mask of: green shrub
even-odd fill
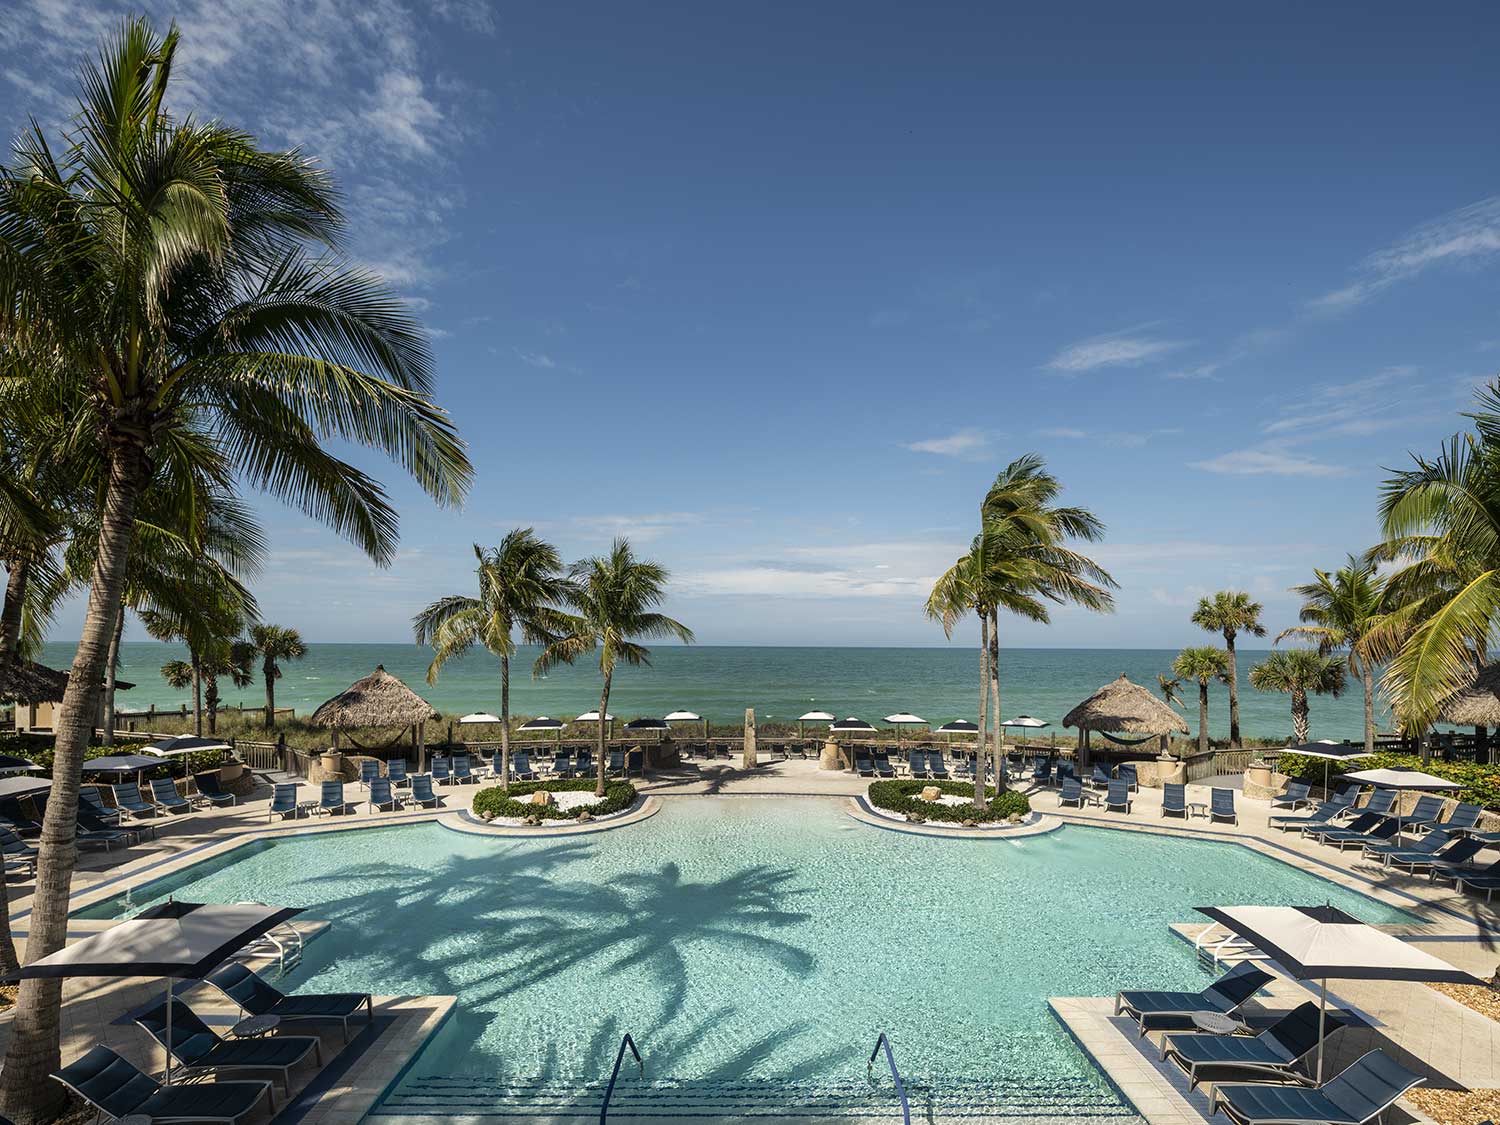
[[[596,783],[593,779],[580,778],[512,784],[508,794],[496,786],[480,790],[473,799],[473,813],[478,816],[488,813],[505,818],[522,818],[533,815],[546,820],[576,819],[580,809],[563,810],[554,805],[538,806],[519,799],[539,790],[554,792],[594,791]],[[632,805],[636,797],[636,789],[627,781],[615,779],[607,782],[605,797],[585,808],[595,817],[623,811]]]
[[[0,736],[0,753],[12,754],[28,758],[37,763],[45,775],[51,776],[55,753],[54,736],[28,733],[7,733]],[[95,743],[86,748],[83,775],[86,782],[91,778],[87,763],[89,759],[121,754],[137,753],[146,740],[118,740],[112,748]],[[189,772],[197,772],[217,767],[221,763],[222,753],[218,751],[205,751],[186,755]],[[162,766],[142,772],[143,779],[162,777],[180,777],[183,769],[182,757],[165,760]]]
[[[955,823],[971,820],[982,824],[1006,820],[1013,815],[1026,815],[1030,810],[1029,796],[1019,791],[1011,790],[996,794],[993,787],[987,788],[988,801],[984,808],[976,809],[970,804],[960,806],[930,803],[915,796],[928,786],[937,786],[943,793],[973,798],[974,784],[957,781],[925,781],[917,779],[875,781],[868,788],[868,799],[872,805],[885,810],[902,814],[913,813],[926,819]]]
[[[1377,768],[1416,770],[1459,783],[1464,788],[1454,794],[1459,800],[1477,804],[1489,809],[1500,809],[1500,766],[1435,760],[1425,764],[1418,755],[1389,752],[1378,752],[1370,757],[1347,762],[1339,762],[1295,754],[1281,754],[1276,768],[1288,776],[1322,786],[1326,765],[1330,787],[1342,774]]]

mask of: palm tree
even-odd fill
[[[262,659],[262,674],[266,695],[264,727],[268,731],[274,729],[275,703],[275,683],[282,675],[281,664],[288,661],[300,660],[306,656],[307,648],[297,630],[272,624],[255,624],[250,631],[250,642],[256,655]]]
[[[538,675],[561,663],[572,663],[587,653],[598,650],[602,684],[599,708],[597,796],[605,796],[609,698],[613,674],[620,660],[631,666],[649,665],[650,650],[636,642],[636,638],[674,638],[691,644],[695,636],[687,626],[654,610],[664,599],[669,572],[657,562],[636,559],[627,539],[616,538],[609,554],[579,560],[569,568],[568,602],[575,613],[566,620],[567,633],[547,645],[533,667]]]
[[[1209,751],[1208,721],[1209,717],[1209,684],[1215,680],[1225,683],[1229,682],[1229,659],[1223,650],[1210,646],[1196,646],[1183,649],[1174,660],[1172,670],[1175,676],[1197,683],[1199,700],[1198,753],[1203,754]]]
[[[27,953],[34,961],[65,943],[79,780],[111,636],[119,619],[135,522],[156,459],[183,433],[199,426],[212,431],[239,481],[285,499],[356,543],[382,566],[391,560],[397,539],[396,517],[378,483],[324,448],[325,440],[343,439],[387,453],[441,504],[456,504],[466,492],[472,471],[451,421],[431,400],[431,355],[420,325],[380,279],[335,257],[343,220],[328,175],[300,153],[264,151],[250,135],[209,118],[176,119],[164,108],[179,33],[158,36],[144,18],[128,21],[81,73],[81,103],[58,150],[35,128],[14,143],[12,162],[0,171],[0,330],[10,346],[57,356],[57,362],[21,375],[5,393],[5,407],[23,419],[66,401],[68,431],[97,447],[104,466],[97,547],[84,623],[56,730],[53,786],[44,817]],[[47,1121],[61,1102],[62,1089],[47,1077],[59,1060],[59,981],[22,981],[0,1080],[0,1110],[23,1125]]]
[[[1225,590],[1202,598],[1191,617],[1192,623],[1207,631],[1220,633],[1224,637],[1228,666],[1228,679],[1230,710],[1229,746],[1238,749],[1241,745],[1235,639],[1240,632],[1259,637],[1266,635],[1266,630],[1259,618],[1263,607],[1241,591]]]
[[[1181,708],[1182,704],[1180,693],[1182,683],[1180,678],[1158,673],[1158,690],[1169,707]],[[1170,734],[1162,733],[1160,740],[1160,752],[1164,757],[1169,753],[1170,739]]]
[[[1349,555],[1345,566],[1332,573],[1314,569],[1315,581],[1291,588],[1304,599],[1299,616],[1304,625],[1286,629],[1276,637],[1276,643],[1290,636],[1315,641],[1321,654],[1344,650],[1349,671],[1362,681],[1364,692],[1364,750],[1373,754],[1375,734],[1373,669],[1378,632],[1385,619],[1383,608],[1385,583],[1376,573],[1374,561]]]
[[[511,530],[496,548],[486,549],[474,543],[479,596],[449,595],[430,604],[412,619],[417,644],[431,645],[435,655],[427,671],[428,684],[435,683],[442,665],[478,645],[499,657],[501,666],[501,787],[508,790],[510,741],[510,661],[516,650],[515,634],[519,630],[523,643],[546,646],[557,641],[573,622],[558,607],[573,592],[562,572],[562,561],[555,547],[537,537],[531,527]]]
[[[1300,745],[1309,741],[1309,694],[1340,696],[1346,684],[1346,661],[1339,657],[1321,653],[1314,649],[1290,649],[1272,652],[1265,661],[1250,670],[1250,684],[1260,691],[1290,694],[1294,740]]]

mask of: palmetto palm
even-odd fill
[[[1346,684],[1346,660],[1337,656],[1321,653],[1313,649],[1292,649],[1272,652],[1265,660],[1251,669],[1249,677],[1251,683],[1258,691],[1290,694],[1294,740],[1300,745],[1309,740],[1309,715],[1308,696],[1314,694],[1340,696]]]
[[[572,620],[559,608],[572,589],[562,573],[562,561],[555,547],[537,537],[530,527],[510,531],[496,548],[486,549],[474,543],[479,597],[452,595],[431,603],[412,620],[417,644],[431,645],[435,653],[427,672],[428,683],[435,683],[444,663],[479,646],[499,657],[501,666],[501,786],[508,789],[510,741],[510,659],[515,655],[517,631],[525,643],[546,646],[568,631]]]
[[[266,695],[264,726],[267,730],[273,729],[275,710],[275,683],[282,676],[281,665],[285,662],[299,660],[306,656],[307,648],[297,630],[272,624],[256,624],[250,629],[249,638],[255,654],[261,659],[262,673]]]
[[[1373,668],[1380,627],[1386,618],[1382,607],[1386,583],[1377,575],[1374,562],[1350,555],[1345,566],[1332,573],[1315,569],[1315,581],[1291,588],[1304,599],[1299,616],[1304,624],[1284,630],[1276,639],[1278,643],[1287,636],[1315,641],[1321,653],[1344,651],[1350,672],[1361,679],[1364,692],[1364,749],[1373,754],[1375,733]]]
[[[1179,693],[1181,688],[1181,677],[1157,674],[1159,692],[1162,696],[1164,701],[1170,706],[1181,707],[1181,697]]]
[[[1244,633],[1258,637],[1265,635],[1266,630],[1260,620],[1262,606],[1242,591],[1226,590],[1201,598],[1191,617],[1192,623],[1207,631],[1220,633],[1224,639],[1227,658],[1230,713],[1229,745],[1233,748],[1241,747],[1235,640],[1238,634]]]
[[[636,559],[628,541],[617,537],[608,554],[579,560],[569,568],[568,600],[573,612],[566,623],[567,634],[547,644],[534,666],[538,673],[597,651],[602,683],[599,709],[597,795],[605,794],[609,697],[614,670],[620,661],[630,665],[649,665],[650,650],[636,641],[641,638],[674,638],[691,644],[694,633],[685,625],[655,610],[664,600],[669,571],[656,562]]]
[[[158,36],[143,19],[128,22],[81,73],[82,99],[60,152],[36,128],[15,142],[12,162],[0,171],[0,331],[12,347],[57,358],[6,389],[5,408],[23,419],[60,399],[70,404],[67,427],[95,442],[105,468],[96,557],[85,620],[57,727],[53,786],[45,814],[27,953],[32,960],[55,952],[64,942],[79,778],[110,638],[119,616],[135,520],[156,461],[177,434],[193,427],[212,433],[239,480],[281,497],[351,539],[381,564],[392,559],[397,520],[378,482],[326,451],[324,440],[338,438],[385,451],[441,503],[459,502],[472,471],[451,422],[430,400],[430,356],[422,329],[379,279],[332,256],[343,222],[327,175],[300,154],[263,151],[249,135],[214,121],[173,118],[165,104],[178,33]],[[58,1064],[58,981],[29,980],[22,983],[0,1083],[3,1111],[26,1125],[49,1118],[62,1093],[46,1076]]]
[[[1215,680],[1228,684],[1228,657],[1224,651],[1210,646],[1192,646],[1182,650],[1174,660],[1172,670],[1175,676],[1197,683],[1199,697],[1198,753],[1206,753],[1209,748],[1208,724],[1209,708],[1209,684]]]

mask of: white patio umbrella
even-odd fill
[[[577,715],[574,721],[579,723],[600,722],[599,712],[594,710]],[[612,738],[613,732],[613,724],[616,718],[611,714],[606,714],[603,720],[609,724],[607,737]]]
[[[173,1043],[171,1020],[174,979],[200,979],[244,946],[303,910],[250,903],[223,905],[167,901],[99,933],[70,944],[48,956],[24,966],[4,979],[87,977],[167,977],[166,1042]],[[171,1049],[166,1050],[165,1085],[171,1086],[173,1058]]]
[[[1023,745],[1026,741],[1025,730],[1036,729],[1044,728],[1050,725],[1047,721],[1040,720],[1028,715],[1020,715],[1010,719],[1002,721],[1001,726],[1007,728],[1018,728],[1023,730]]]
[[[1419,771],[1409,770],[1373,769],[1343,775],[1348,779],[1353,780],[1379,788],[1394,790],[1398,792],[1410,791],[1425,792],[1450,792],[1462,789],[1461,784]],[[1400,839],[1402,827],[1402,814],[1398,797],[1396,804],[1397,831],[1396,840]]]
[[[1322,1081],[1328,979],[1352,979],[1483,984],[1470,974],[1373,927],[1330,905],[1303,907],[1255,906],[1199,907],[1194,909],[1225,926],[1276,962],[1295,979],[1321,981],[1317,1082]]]
[[[814,710],[801,715],[797,720],[799,727],[799,738],[805,738],[805,722],[831,722],[835,719],[834,715],[825,711]]]
[[[666,722],[694,722],[701,721],[703,725],[703,730],[705,741],[709,736],[709,723],[707,719],[689,710],[676,710],[664,716]]]
[[[494,724],[502,721],[499,717],[489,713],[479,712],[462,716],[458,721],[462,725]]]
[[[928,725],[926,720],[909,712],[902,712],[886,716],[883,721],[891,724],[897,728],[898,734],[898,752],[901,744],[903,728],[907,726]]]
[[[1348,742],[1339,743],[1332,740],[1322,740],[1315,742],[1285,748],[1282,753],[1296,754],[1325,760],[1324,792],[1326,797],[1329,791],[1329,770],[1331,761],[1346,761],[1364,759],[1374,755],[1364,751],[1362,745],[1357,746]]]
[[[140,747],[141,753],[155,757],[168,758],[183,758],[184,778],[187,774],[186,756],[195,753],[211,751],[229,752],[232,748],[228,743],[216,738],[185,735],[177,735]]]

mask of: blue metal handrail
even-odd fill
[[[609,1105],[618,1077],[627,1046],[638,1065],[639,1078],[644,1076],[644,1067],[641,1056],[631,1035],[627,1032],[622,1038],[600,1110],[599,1119],[600,1125],[605,1125]]]
[[[894,1081],[895,1089],[900,1100],[903,1116],[903,1125],[910,1125],[911,1121],[909,1102],[903,1081],[895,1063],[890,1043],[886,1034],[881,1031],[867,1063],[867,1078],[873,1085],[873,1064],[883,1047],[888,1065]]]

